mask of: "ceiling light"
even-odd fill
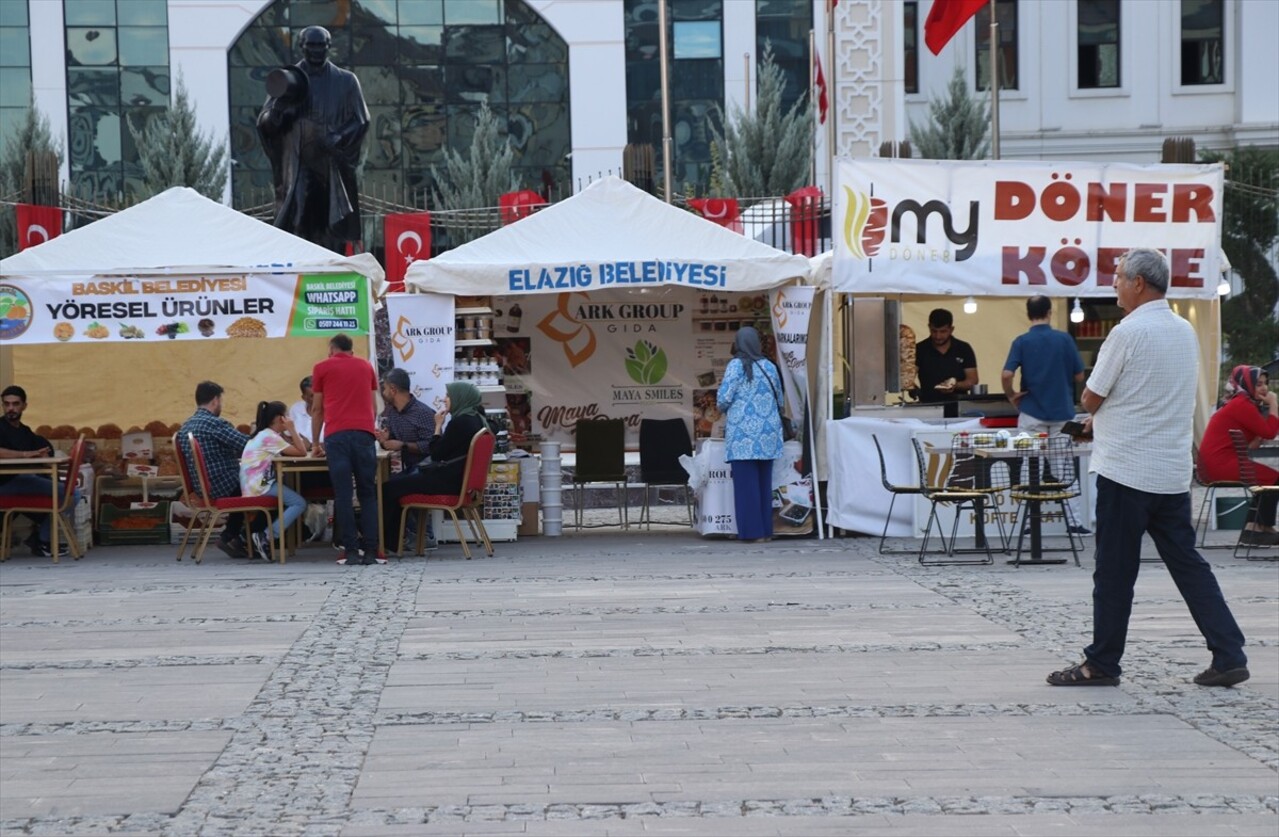
[[[965,314],[972,314],[977,312],[977,302],[974,296],[968,296],[963,305],[963,310]]]
[[[1080,323],[1084,321],[1085,315],[1081,305],[1080,299],[1076,298],[1074,301],[1074,305],[1069,315],[1069,318],[1072,323]]]

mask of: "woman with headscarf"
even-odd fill
[[[400,498],[411,494],[456,495],[460,493],[465,477],[465,462],[474,434],[488,427],[481,404],[482,395],[476,386],[468,382],[453,382],[446,385],[446,396],[443,408],[435,412],[435,431],[428,445],[429,458],[423,461],[415,471],[404,473],[389,481],[384,488],[382,505],[385,533],[399,532]]]
[[[1241,430],[1250,447],[1254,447],[1264,439],[1274,439],[1279,432],[1279,410],[1276,406],[1276,393],[1269,389],[1267,373],[1260,368],[1241,365],[1234,368],[1227,384],[1227,398],[1208,423],[1199,450],[1199,477],[1203,482],[1239,480],[1239,462],[1229,434],[1230,429]],[[1279,534],[1276,530],[1276,509],[1279,499],[1273,492],[1260,496],[1250,509],[1242,537],[1245,544],[1266,545],[1279,543]],[[1258,462],[1254,467],[1258,484],[1279,484],[1279,472]]]
[[[739,329],[717,396],[717,407],[726,416],[725,433],[726,459],[730,465],[733,484],[736,525],[739,540],[751,542],[768,541],[773,533],[772,480],[773,461],[783,454],[783,434],[779,412],[782,401],[782,384],[778,368],[762,354],[760,334],[752,326]]]

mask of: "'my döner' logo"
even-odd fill
[[[849,251],[855,258],[868,260],[878,255],[887,232],[890,244],[900,244],[902,216],[913,215],[916,229],[915,244],[926,244],[929,217],[936,213],[940,218],[944,235],[951,244],[958,248],[954,254],[954,261],[965,261],[977,250],[979,201],[970,201],[967,227],[962,230],[957,228],[949,205],[940,200],[930,200],[922,204],[912,199],[901,199],[892,209],[890,217],[888,204],[883,200],[864,193],[856,192],[846,186],[844,190],[848,207],[844,223],[844,241]],[[949,261],[949,249],[944,258]]]

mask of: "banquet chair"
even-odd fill
[[[192,457],[195,467],[197,492],[212,508],[195,553],[196,564],[201,563],[204,551],[220,517],[224,514],[239,512],[246,513],[245,525],[247,533],[249,525],[248,513],[261,512],[266,516],[268,530],[271,524],[272,515],[278,511],[278,498],[268,495],[212,498],[211,482],[202,448],[192,432],[187,434]],[[276,556],[276,537],[269,538],[272,561],[282,560],[283,556]]]
[[[457,513],[461,510],[477,543],[483,545],[488,556],[493,556],[494,550],[483,522],[484,493],[495,447],[495,435],[484,427],[474,435],[470,443],[463,471],[464,482],[458,495],[441,495],[409,494],[400,499],[400,518],[397,554],[402,558],[409,511],[418,512],[416,531],[416,555],[423,555],[424,537],[427,530],[425,517],[428,512],[436,510],[447,513],[453,520],[465,558],[469,560],[472,556]]]
[[[871,434],[879,457],[882,485],[892,496],[889,508],[885,516],[884,527],[879,544],[879,554],[904,554],[906,550],[893,550],[885,551],[884,547],[887,530],[890,524],[895,501],[899,495],[916,496],[922,494],[923,490],[920,485],[914,485],[906,486],[893,484],[888,480],[886,462],[881,445],[876,434]]]
[[[1219,489],[1240,489],[1245,492],[1236,509],[1248,502],[1247,487],[1239,480],[1204,481],[1199,475],[1199,453],[1197,445],[1192,450],[1194,465],[1192,473],[1195,483],[1206,489],[1195,520],[1195,529],[1198,549],[1228,549],[1237,545],[1229,543],[1207,543],[1209,527],[1209,514],[1216,514],[1215,500]]]
[[[673,487],[682,490],[690,527],[693,522],[692,493],[688,483],[688,474],[679,461],[680,456],[691,456],[693,451],[687,425],[682,418],[664,420],[642,419],[639,432],[640,486],[644,492],[640,523],[647,523],[647,528],[651,529],[650,488]]]
[[[178,468],[182,486],[183,502],[191,511],[192,515],[177,552],[176,561],[181,561],[193,534],[197,537],[192,545],[194,558],[197,564],[201,562],[202,556],[195,553],[195,547],[203,537],[205,527],[211,525],[213,519],[216,515],[216,509],[200,494],[198,486],[192,478],[192,468],[179,442],[179,434],[173,434],[173,447],[177,458]]]
[[[1240,483],[1249,491],[1253,508],[1262,496],[1279,492],[1279,485],[1265,485],[1259,483],[1254,460],[1250,456],[1247,440],[1242,431],[1237,429],[1230,429],[1229,433],[1233,449],[1238,460]],[[1239,536],[1234,547],[1233,557],[1240,558],[1240,546],[1245,547],[1243,556],[1249,560],[1273,559],[1269,554],[1255,557],[1251,554],[1255,544],[1242,542],[1245,528],[1241,527]],[[1260,545],[1259,549],[1274,549]]]
[[[82,433],[73,446],[68,459],[68,467],[61,495],[55,507],[54,499],[51,493],[24,495],[17,494],[0,496],[0,510],[4,510],[0,531],[0,561],[8,560],[11,545],[13,515],[18,514],[53,514],[58,516],[60,532],[65,538],[73,558],[78,561],[83,555],[82,548],[75,536],[73,516],[75,505],[75,489],[86,446]],[[53,564],[60,562],[56,550],[52,557]]]
[[[1038,466],[1033,462],[1028,462],[1028,471],[1038,467],[1039,478],[1037,483],[1026,482],[1013,487],[1009,496],[1018,505],[1013,524],[1013,531],[1018,533],[1014,564],[1019,567],[1028,526],[1036,516],[1041,525],[1045,517],[1044,504],[1057,503],[1066,526],[1069,547],[1076,565],[1081,567],[1078,551],[1084,545],[1076,546],[1074,530],[1080,525],[1071,512],[1069,500],[1080,496],[1077,461],[1072,438],[1064,435],[1054,435],[1047,439],[1042,454],[1029,454],[1038,460]]]
[[[575,503],[575,527],[581,530],[585,503],[585,488],[611,485],[616,489],[619,515],[619,527],[629,528],[624,442],[625,427],[623,419],[584,419],[577,422],[575,428],[576,453],[572,481]]]
[[[984,507],[987,497],[986,493],[963,485],[974,483],[973,478],[961,469],[953,485],[954,461],[950,449],[943,453],[931,448],[927,451],[919,439],[912,439],[920,475],[921,495],[930,502],[929,514],[918,556],[919,563],[924,565],[993,564],[993,556],[987,538],[984,550],[985,558],[976,560],[956,558],[955,542],[961,512],[967,507],[975,513]],[[954,506],[955,514],[949,544],[946,539],[938,512],[938,505]],[[935,523],[942,543],[942,553],[928,553],[928,546]],[[928,555],[941,555],[943,560],[928,560]]]

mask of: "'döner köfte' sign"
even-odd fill
[[[1112,296],[1116,264],[1126,251],[1141,246],[1160,250],[1168,256],[1172,275],[1169,296],[1215,298],[1219,275],[1223,168],[1219,165],[1149,165],[1037,162],[923,161],[868,159],[840,161],[835,197],[834,236],[835,242],[834,287],[844,292],[1020,296],[1038,293],[1054,296]]]

